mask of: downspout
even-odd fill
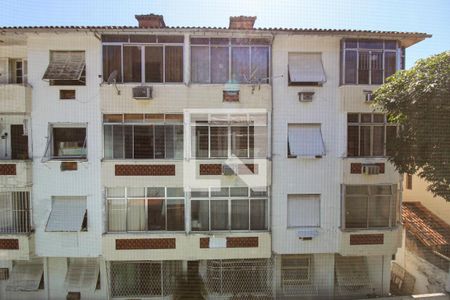
[[[50,288],[49,271],[49,258],[47,257],[45,258],[46,266],[46,271],[45,282],[44,286],[47,290],[47,300],[50,300]]]

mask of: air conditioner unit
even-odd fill
[[[372,91],[365,90],[364,92],[365,98],[365,102],[369,102],[369,103],[373,101],[373,96]]]
[[[380,174],[380,166],[372,164],[366,164],[362,166],[362,170],[363,174],[368,175],[376,175]]]
[[[137,100],[143,100],[152,99],[152,87],[150,86],[137,86],[132,89],[133,98]]]
[[[222,169],[222,174],[226,176],[232,176],[236,174],[236,173],[233,166],[227,165],[228,164],[223,164]]]
[[[300,92],[298,93],[299,99],[299,101],[302,102],[312,102],[313,100],[313,98],[314,92]]]

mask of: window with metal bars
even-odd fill
[[[397,41],[393,40],[360,40],[344,39],[341,44],[341,84],[383,84],[386,78],[392,75],[401,68],[400,61],[403,53]]]
[[[0,192],[0,233],[26,233],[30,232],[31,228],[31,217],[30,196],[30,192]]]

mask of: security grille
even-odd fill
[[[175,287],[175,280],[176,274],[180,272],[181,268],[181,262],[168,261],[162,262],[111,262],[109,272],[110,276],[111,294],[112,297],[142,297],[165,296],[173,294]]]
[[[246,299],[250,297],[258,296],[258,299],[265,299],[267,296],[270,300],[272,296],[272,263],[271,259],[247,259],[245,260],[212,260],[206,261],[206,271],[203,275],[206,288],[209,295],[214,297],[223,296],[232,296],[237,299]]]
[[[0,233],[26,233],[30,232],[31,228],[31,222],[30,217],[31,215],[29,197],[29,192],[2,192],[0,195]]]

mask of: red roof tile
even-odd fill
[[[442,247],[440,246],[450,245],[450,226],[441,219],[426,208],[419,202],[403,202],[402,218],[405,229],[411,233],[426,246],[431,247]]]

